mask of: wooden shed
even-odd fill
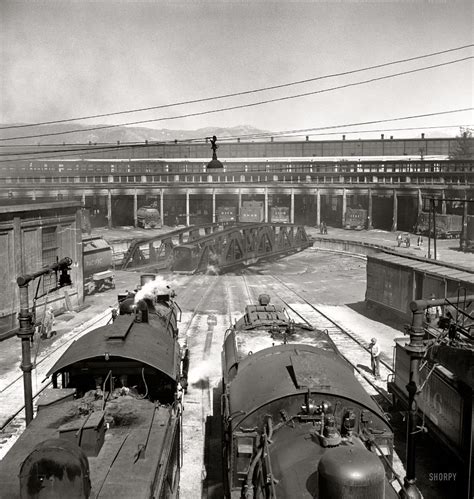
[[[2,288],[0,295],[0,336],[8,335],[9,331],[18,327],[17,314],[19,310],[19,290],[16,280],[18,276],[35,272],[65,257],[70,257],[74,263],[70,272],[72,285],[56,290],[58,277],[55,273],[45,276],[40,283],[36,280],[30,284],[29,298],[31,308],[35,295],[42,296],[37,302],[37,314],[42,314],[45,307],[52,306],[55,312],[78,307],[83,303],[83,276],[81,222],[80,210],[83,203],[77,201],[56,201],[52,202],[0,206],[0,284]]]
[[[393,312],[400,318],[411,320],[410,302],[419,299],[429,299],[433,293],[436,298],[453,297],[459,293],[464,294],[464,289],[467,295],[474,293],[474,272],[440,264],[426,259],[414,259],[388,253],[381,253],[367,256],[367,278],[366,301],[370,304],[375,304]]]

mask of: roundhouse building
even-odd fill
[[[220,142],[218,152],[222,168],[207,169],[211,154],[210,144],[188,142],[125,144],[106,144],[23,146],[21,153],[29,156],[11,156],[0,169],[0,204],[16,203],[34,199],[55,200],[79,200],[91,211],[92,225],[136,225],[138,208],[151,205],[158,208],[165,224],[191,224],[216,221],[219,209],[229,207],[240,211],[246,201],[261,202],[264,221],[271,221],[272,208],[286,208],[289,222],[319,225],[322,221],[335,226],[343,226],[348,208],[367,210],[366,227],[390,230],[413,230],[418,213],[428,206],[429,198],[437,198],[436,206],[439,213],[458,213],[462,208],[451,199],[471,199],[473,195],[474,162],[473,158],[450,160],[458,145],[458,139],[430,139],[422,137],[415,139],[395,139],[383,137],[379,140],[287,141],[273,140],[258,142],[245,142],[238,139]],[[11,152],[21,152],[17,147],[11,146]]]

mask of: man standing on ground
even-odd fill
[[[380,348],[377,342],[376,338],[372,338],[369,347],[371,351],[371,366],[373,374],[376,378],[380,378],[380,370],[379,366],[380,362],[379,356],[380,358]]]

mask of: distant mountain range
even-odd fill
[[[108,125],[82,125],[75,123],[63,123],[47,125],[26,127],[21,124],[0,124],[0,139],[12,139],[2,144],[7,145],[61,144],[114,143],[133,143],[149,141],[168,142],[176,140],[181,141],[216,136],[220,139],[241,137],[243,141],[257,139],[262,134],[268,137],[272,132],[245,125],[225,128],[221,127],[209,127],[190,130],[154,129],[153,128],[116,126],[112,128],[99,129]],[[387,131],[384,137],[394,136],[394,138],[417,138],[424,132],[426,138],[451,138],[459,135],[459,128],[426,129],[420,128],[419,130],[401,131]],[[341,130],[341,132],[333,135],[310,137],[314,140],[339,140],[345,133],[348,140],[356,140],[360,138],[368,138],[372,139],[381,135],[375,132],[370,134],[345,131]],[[281,138],[283,140],[302,140],[301,136]],[[14,126],[18,128],[1,129],[1,128]],[[90,128],[100,128],[94,131]]]
[[[95,130],[89,130],[93,128],[99,128],[107,125],[83,125],[75,124],[56,124],[26,127],[18,127],[23,124],[4,124],[0,127],[14,126],[18,128],[0,129],[0,138],[8,138],[21,137],[17,139],[9,140],[6,144],[56,144],[61,143],[74,144],[95,143],[134,142],[157,141],[161,142],[165,141],[199,139],[215,135],[220,139],[231,137],[247,137],[255,135],[266,134],[271,132],[244,125],[227,128],[209,127],[192,130],[157,129],[142,127],[130,127],[120,126]]]

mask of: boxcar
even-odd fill
[[[420,415],[428,431],[459,460],[459,467],[464,477],[468,477],[473,446],[473,392],[472,388],[461,382],[445,367],[438,365],[433,369],[432,365],[425,363],[420,372],[420,384],[423,388],[418,396],[417,404]],[[388,382],[388,390],[392,395],[395,403],[407,408],[408,402],[408,396],[406,387],[409,381],[410,357],[403,347],[409,340],[405,338],[398,338],[395,344],[395,373],[393,379]]]
[[[290,211],[289,207],[284,207],[274,206],[270,208],[270,221],[273,223],[290,223]]]
[[[242,204],[239,217],[239,222],[249,222],[258,223],[264,221],[264,207],[263,202],[257,201],[244,201]]]
[[[237,220],[237,210],[235,206],[222,206],[217,208],[217,222],[222,223],[227,223],[236,222]]]
[[[440,214],[436,213],[435,218],[435,223],[433,220],[433,216],[431,213],[431,228],[430,225],[430,213],[426,212],[421,212],[418,218],[416,230],[417,234],[428,235],[430,232],[433,233],[434,229],[433,225],[436,224],[436,237],[447,239],[460,236],[462,228],[462,216],[453,214]]]
[[[345,215],[344,224],[344,228],[347,229],[358,230],[362,230],[366,227],[367,217],[367,210],[363,209],[353,208],[347,208]]]
[[[465,247],[466,251],[474,252],[474,215],[471,215],[467,217],[466,224]]]
[[[82,244],[83,248],[83,270],[85,279],[90,278],[94,273],[108,270],[113,268],[113,254],[112,249],[107,242],[99,236],[84,237]]]

